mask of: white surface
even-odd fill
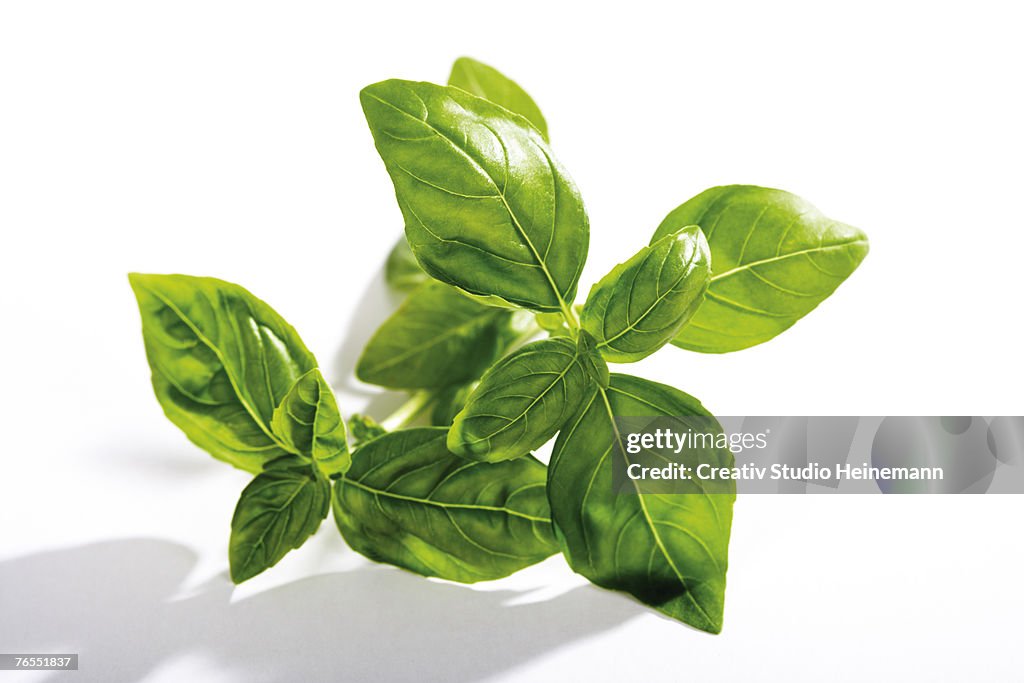
[[[632,370],[691,391],[719,414],[1021,414],[1022,181],[1021,18],[1011,3],[921,4],[642,3],[573,9],[558,3],[279,3],[3,3],[0,7],[0,191],[4,459],[0,489],[0,651],[82,652],[78,681],[475,680],[1010,680],[1021,671],[1021,497],[747,497],[736,504],[724,633],[714,638],[669,621],[620,596],[587,587],[557,558],[479,590],[427,581],[364,561],[345,548],[329,522],[315,539],[265,575],[234,592],[224,578],[229,518],[247,476],[212,462],[165,420],[151,394],[135,305],[124,274],[130,270],[214,275],[246,285],[294,324],[337,384],[346,413],[389,402],[348,381],[355,354],[390,305],[380,286],[378,267],[400,230],[400,216],[357,103],[359,87],[390,76],[442,81],[454,57],[470,54],[506,70],[534,95],[549,121],[556,151],[581,186],[592,218],[592,251],[581,290],[643,243],[669,209],[712,184],[750,183],[787,188],[870,234],[873,253],[833,298],[774,342],[718,358],[668,349]]]

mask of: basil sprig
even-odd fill
[[[589,225],[581,194],[551,148],[546,120],[525,90],[493,68],[467,57],[455,62],[448,86],[392,79],[363,88],[359,99],[405,220],[405,233],[386,260],[385,279],[405,300],[370,339],[355,369],[361,381],[411,393],[407,403],[383,420],[355,413],[346,422],[316,361],[292,327],[267,304],[234,283],[180,275],[131,275],[155,394],[169,419],[212,456],[256,475],[242,493],[231,523],[229,554],[232,580],[242,582],[272,566],[316,532],[330,509],[342,537],[360,554],[427,576],[469,583],[502,577],[561,551],[572,568],[599,586],[627,593],[673,618],[714,634],[721,631],[735,484],[730,480],[711,492],[696,486],[686,497],[639,491],[625,496],[613,486],[613,470],[631,463],[615,418],[669,416],[718,424],[698,400],[670,386],[610,371],[607,364],[637,362],[669,344],[704,353],[727,353],[770,341],[812,310],[852,274],[868,252],[868,240],[860,230],[826,217],[808,202],[784,191],[745,185],[714,187],[681,204],[656,228],[651,241],[600,278],[580,307],[575,301],[589,246]],[[730,451],[710,449],[700,457],[725,467],[733,463]],[[531,455],[557,435],[549,468]]]

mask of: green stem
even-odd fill
[[[560,299],[561,314],[571,332],[573,337],[576,337],[581,327],[580,323],[572,307]]]
[[[407,425],[423,412],[433,401],[436,397],[436,392],[424,390],[413,393],[410,398],[391,414],[378,423],[388,431],[399,429]]]

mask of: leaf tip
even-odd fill
[[[852,229],[857,236],[857,241],[853,243],[853,249],[855,253],[854,257],[858,265],[866,258],[870,251],[870,242],[866,233],[859,228],[853,227]]]
[[[136,272],[130,272],[128,275],[129,284],[140,306],[144,299],[152,296],[152,292],[159,284],[157,280],[163,276],[153,274]]]
[[[362,88],[359,93],[359,99],[364,112],[369,114],[368,109],[376,103],[384,102],[384,94],[397,82],[396,79],[389,79],[370,84]]]
[[[482,63],[480,61],[466,55],[463,55],[456,58],[453,63],[453,70],[457,67],[461,65],[478,65]]]
[[[127,276],[129,283],[133,290],[136,290],[145,284],[144,283],[152,277],[151,275],[133,271],[128,273]]]
[[[229,553],[229,577],[234,585],[238,585],[254,577],[259,574],[261,570],[253,571],[253,566],[239,564],[238,559],[232,558]]]

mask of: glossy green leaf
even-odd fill
[[[614,268],[592,288],[582,313],[582,325],[596,340],[599,351],[608,361],[623,363],[637,361],[653,353],[672,340],[701,304],[708,286],[711,268],[708,245],[699,227],[689,226],[663,237]]]
[[[432,276],[475,295],[500,297],[507,302],[539,311],[566,311],[573,301],[589,244],[589,223],[578,190],[535,128],[518,115],[458,88],[390,79],[364,88],[360,99],[378,150],[393,181],[411,247],[421,265]]]
[[[507,323],[510,311],[484,306],[460,294],[457,290],[438,282],[430,282],[413,292],[381,326],[370,340],[357,363],[356,374],[361,381],[388,387],[407,389],[439,388],[461,383],[478,378],[499,352],[503,323]]]
[[[505,357],[486,372],[468,400],[466,406],[455,418],[447,440],[448,448],[458,455],[480,461],[494,462],[519,457],[546,443],[574,413],[585,395],[591,379],[580,361],[576,343],[569,338],[555,337],[526,345]]]
[[[701,494],[698,480],[694,480],[695,493],[632,495],[614,490],[613,468],[617,460],[623,472],[630,459],[613,417],[710,415],[695,399],[671,387],[625,375],[613,374],[608,391],[596,390],[572,423],[563,428],[553,450],[548,482],[548,493],[557,535],[571,568],[602,587],[627,592],[671,617],[715,634],[721,630],[734,489],[734,482],[730,482],[731,493]],[[728,450],[704,453],[703,461],[731,467],[732,458]]]
[[[445,446],[445,428],[418,428],[392,432],[370,442],[356,452],[351,469],[335,483],[333,502],[334,518],[345,540],[352,548],[373,560],[390,563],[420,574],[463,582],[497,579],[544,559],[557,551],[552,534],[548,505],[544,491],[546,467],[531,456],[496,464],[465,461],[450,453]]]
[[[236,583],[240,583],[275,565],[291,550],[299,547],[316,531],[328,512],[330,501],[330,485],[326,479],[315,476],[309,466],[273,465],[259,475],[243,490],[232,519],[229,552],[231,578]]]
[[[743,349],[768,341],[791,326],[825,299],[857,268],[868,252],[868,239],[860,229],[827,218],[811,204],[788,192],[752,186],[735,185],[712,188],[694,197],[670,213],[655,232],[654,241],[689,224],[699,225],[707,238],[711,250],[712,274],[705,301],[673,342],[680,347],[701,352],[720,353]]]
[[[385,264],[385,280],[390,287],[398,292],[409,293],[421,285],[431,280],[430,276],[420,267],[404,235],[396,243],[390,252]]]
[[[213,456],[249,472],[259,472],[267,461],[295,451],[271,431],[273,412],[298,378],[316,366],[316,361],[295,332],[274,310],[242,287],[216,279],[175,275],[134,274],[128,276],[139,306],[148,361],[151,368],[153,389],[167,417],[195,443]]]
[[[271,429],[286,445],[303,455],[311,457],[321,472],[327,476],[348,470],[350,459],[344,420],[341,416],[332,390],[318,369],[313,369],[299,378],[274,412],[271,422]]]
[[[348,427],[352,438],[353,446],[357,448],[363,444],[388,432],[388,431],[370,416],[356,413],[350,416],[348,423]]]
[[[547,124],[538,106],[523,88],[494,68],[468,57],[461,57],[454,63],[448,83],[479,97],[486,99],[526,118],[541,134],[545,140],[549,140]]]

